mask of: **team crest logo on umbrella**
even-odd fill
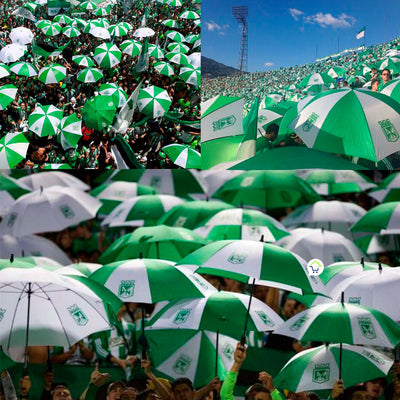
[[[266,325],[270,327],[273,327],[275,325],[262,310],[257,310],[259,311],[255,311],[255,312],[260,318],[264,323]]]
[[[191,312],[191,309],[186,308],[182,308],[184,309],[179,310],[174,319],[173,323],[176,324],[182,324],[186,322]]]
[[[159,176],[152,176],[151,179],[150,186],[157,189],[158,188],[160,187],[161,180]]]
[[[378,364],[382,365],[385,364],[385,361],[379,357],[369,351],[365,349],[361,353],[370,359]]]
[[[2,309],[1,307],[0,312],[0,320],[1,322],[4,317],[4,315],[6,311],[6,309]]]
[[[185,375],[190,366],[192,362],[192,359],[186,355],[182,354],[181,354],[179,358],[178,358],[173,366],[174,371],[178,374],[183,375]]]
[[[345,261],[343,255],[341,254],[333,254],[334,263],[339,262],[341,262]]]
[[[358,321],[359,325],[362,335],[369,339],[374,339],[376,338],[376,334],[374,326],[370,318],[366,317],[364,318],[358,318]]]
[[[261,114],[258,118],[258,124],[260,124],[265,123],[268,119],[266,116],[262,115]]]
[[[60,206],[60,209],[63,214],[65,218],[70,219],[74,217],[75,215],[74,213],[68,205],[64,205]]]
[[[230,343],[226,343],[222,350],[222,351],[226,358],[229,358],[227,359],[232,360],[235,349]]]
[[[254,181],[254,177],[250,177],[252,176],[244,178],[240,185],[242,187],[247,187],[252,185]]]
[[[17,217],[17,214],[13,213],[9,216],[7,223],[7,226],[11,228],[14,224],[15,221]]]
[[[356,304],[361,305],[361,297],[349,297],[348,302],[348,303],[352,304]]]
[[[319,115],[314,112],[310,115],[310,116],[305,122],[302,127],[302,130],[305,132],[309,132],[319,117]]]
[[[75,304],[67,308],[70,313],[70,314],[77,324],[77,325],[82,326],[86,325],[88,323],[88,319],[87,317],[79,307]]]
[[[125,298],[132,297],[134,293],[135,285],[135,280],[121,280],[118,291],[118,296],[121,297]]]
[[[325,382],[329,381],[330,375],[330,365],[329,363],[327,364],[316,364],[314,370],[313,369],[312,381],[321,384]]]
[[[248,255],[247,253],[243,252],[236,252],[231,254],[227,261],[232,264],[243,264],[246,259]]]
[[[299,330],[309,318],[307,315],[302,316],[299,320],[292,324],[289,328],[290,330],[295,331]]]
[[[180,216],[176,221],[173,226],[178,227],[184,227],[185,222],[187,221],[187,217],[184,216]]]
[[[381,129],[385,136],[388,142],[397,142],[400,137],[398,132],[395,127],[391,122],[389,119],[384,119],[386,120],[378,121],[379,126],[380,124]]]
[[[212,124],[213,126],[213,131],[221,130],[232,126],[236,123],[236,118],[234,115],[230,115],[232,116],[225,117],[213,122]]]
[[[208,289],[208,286],[202,281],[197,277],[193,275],[192,274],[192,279],[200,285],[200,287],[201,287],[206,290]]]

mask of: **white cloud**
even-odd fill
[[[317,24],[323,28],[329,27],[338,28],[348,28],[354,25],[355,21],[355,18],[351,16],[344,13],[340,14],[338,17],[334,17],[332,14],[328,13],[324,14],[320,11],[319,13],[309,16],[303,18],[304,23],[311,24]]]
[[[270,62],[265,62],[264,65],[266,67],[270,67],[274,65],[274,63]]]
[[[212,19],[210,22],[206,22],[207,31],[208,30],[210,31],[221,30],[220,24],[219,26],[216,22],[215,23]]]
[[[300,16],[304,14],[302,11],[294,8],[290,8],[289,11],[289,12],[293,18],[297,21],[298,21]]]

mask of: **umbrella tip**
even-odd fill
[[[365,264],[364,266],[364,257],[361,257],[361,264],[364,269]]]
[[[11,254],[10,259],[10,263],[13,263],[14,261],[14,254]]]
[[[143,254],[141,251],[139,254],[139,258],[142,259],[143,259]]]
[[[381,263],[380,263],[378,264],[379,272],[382,273],[382,268],[383,270],[382,265]]]
[[[42,195],[43,191],[43,186],[40,186],[40,192]]]
[[[264,243],[264,235],[261,235],[260,242]]]
[[[343,305],[344,301],[344,293],[342,290],[341,295],[341,302]]]
[[[323,235],[324,231],[324,227],[321,227],[321,232]]]

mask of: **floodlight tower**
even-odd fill
[[[233,15],[236,21],[240,24],[242,24],[242,31],[239,52],[239,69],[242,73],[247,71],[248,46],[247,25],[248,6],[232,6]]]

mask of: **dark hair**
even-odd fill
[[[278,133],[279,129],[279,126],[277,124],[273,123],[272,123],[268,125],[266,129],[266,133],[270,133],[274,132]]]
[[[371,80],[371,86],[372,84],[377,82],[379,85],[380,80],[379,82],[379,79],[375,78]]]
[[[193,390],[193,385],[192,381],[188,378],[184,377],[180,378],[179,378],[173,381],[171,385],[172,390],[174,391],[175,387],[178,385],[182,384],[186,384],[191,388],[189,389]]]
[[[265,385],[264,385],[260,383],[255,383],[257,384],[254,384],[247,389],[245,393],[245,398],[246,400],[249,399],[251,393],[257,393],[262,392],[270,394],[270,392]]]
[[[347,400],[351,400],[353,395],[356,391],[366,391],[366,386],[364,385],[359,385],[357,386],[353,386],[349,388],[345,389],[344,394],[344,399]]]
[[[150,394],[156,393],[156,391],[151,389],[145,389],[137,394],[136,399],[137,400],[146,400],[147,396]]]

